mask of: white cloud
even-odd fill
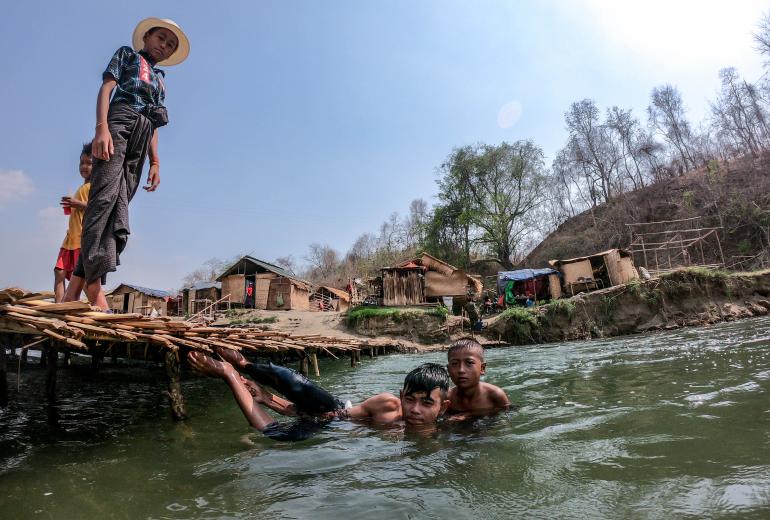
[[[22,199],[34,191],[34,186],[32,181],[22,170],[0,170],[0,209],[8,204]]]
[[[522,113],[522,106],[520,102],[514,100],[503,105],[500,109],[497,116],[498,126],[503,129],[507,129],[513,127],[518,121]]]

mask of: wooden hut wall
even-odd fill
[[[279,276],[273,273],[261,273],[256,275],[255,276],[255,308],[264,310],[268,308],[268,303],[270,295],[271,281]]]
[[[424,303],[425,299],[423,280],[418,271],[414,270],[387,270],[383,272],[382,280],[383,286],[383,304],[387,306],[390,305],[408,305]]]
[[[549,274],[548,277],[550,294],[552,299],[556,299],[561,298],[562,294],[561,282],[560,277],[556,274]]]
[[[286,277],[274,277],[270,282],[270,287],[267,305],[267,310],[309,310],[309,291],[305,288],[299,286]],[[283,300],[283,305],[278,305],[278,297],[280,294]]]
[[[299,286],[300,285],[291,284],[291,309],[296,310],[301,310],[308,311],[310,307],[309,302],[309,298],[310,294],[309,290]]]
[[[243,304],[245,299],[245,274],[234,274],[223,278],[221,282],[222,286],[221,290],[223,295],[230,294],[230,302],[238,304]]]
[[[626,256],[622,256],[618,250],[613,250],[604,255],[604,260],[610,281],[613,286],[624,284],[633,279],[638,278],[638,274],[630,257]]]
[[[426,297],[459,296],[467,296],[469,279],[462,271],[456,270],[450,276],[446,276],[438,272],[428,270],[425,274],[425,278],[424,282],[425,286],[424,292]]]
[[[628,256],[621,256],[619,263],[619,269],[621,276],[622,283],[627,283],[635,279],[639,279],[639,274],[634,264],[632,257]]]
[[[593,279],[593,272],[590,261],[589,259],[586,259],[566,264],[562,264],[559,268],[564,276],[564,282],[567,283],[575,282],[580,278]]]

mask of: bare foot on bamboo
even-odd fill
[[[248,362],[244,356],[238,351],[232,349],[220,347],[215,347],[215,352],[223,359],[238,369],[242,369]]]
[[[215,360],[206,354],[199,352],[189,352],[187,358],[190,365],[197,373],[212,377],[224,378],[228,375],[228,371],[234,370],[230,363]]]

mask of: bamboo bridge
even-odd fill
[[[16,287],[0,291],[0,333],[7,337],[0,345],[0,404],[7,399],[7,369],[6,348],[13,343],[22,353],[31,349],[40,350],[47,371],[45,393],[50,400],[55,400],[59,353],[64,353],[65,360],[73,353],[91,356],[92,366],[96,369],[103,358],[151,361],[164,365],[172,417],[176,420],[186,419],[187,414],[181,387],[181,373],[188,351],[212,352],[217,347],[239,351],[246,355],[267,356],[276,361],[299,360],[299,372],[307,376],[311,365],[315,375],[320,376],[318,357],[349,357],[353,368],[360,360],[363,351],[372,357],[399,349],[397,342],[328,337],[317,335],[295,335],[261,326],[245,328],[205,326],[164,317],[152,318],[136,314],[109,314],[98,311],[85,302],[52,303],[52,293],[28,293]]]

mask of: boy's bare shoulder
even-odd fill
[[[480,382],[480,388],[484,395],[490,400],[497,406],[507,406],[509,402],[508,398],[504,391],[499,387],[490,383]]]

